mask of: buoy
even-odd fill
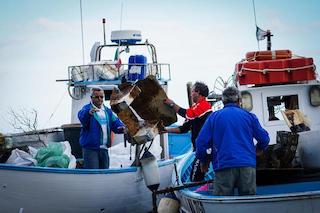
[[[145,183],[148,188],[152,191],[153,191],[157,190],[160,184],[160,180],[159,169],[157,163],[156,157],[151,153],[148,151],[146,151],[143,155],[140,161],[141,163],[142,171]]]
[[[165,196],[165,197],[160,200],[157,211],[159,212],[157,213],[178,213],[179,211],[180,204],[178,199],[177,198],[174,193],[170,193]]]

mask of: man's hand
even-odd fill
[[[261,150],[257,147],[256,148],[256,156],[258,156],[258,157],[263,155],[263,151]]]
[[[118,129],[121,133],[126,134],[128,133],[128,129],[124,126],[120,126],[119,128],[118,126]]]
[[[168,99],[164,99],[164,103],[172,108],[174,105],[174,101],[170,100],[172,99],[166,98]]]
[[[208,170],[210,162],[205,162],[207,163],[201,163],[201,172],[206,173]]]
[[[93,108],[92,108],[89,110],[89,114],[91,115],[95,114],[93,113],[99,111],[99,109]]]
[[[160,130],[159,129],[159,134],[163,134],[168,133],[168,132],[167,128],[165,128]]]

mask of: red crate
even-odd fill
[[[242,67],[246,68],[250,68],[246,66],[245,67],[245,63],[238,63],[236,66],[237,76],[238,80],[240,84],[240,85],[253,84],[264,84],[262,83],[266,82],[266,76],[261,73],[257,72],[246,71],[240,72]]]
[[[286,82],[290,79],[289,78],[288,72],[284,71],[271,71],[271,69],[282,69],[287,66],[287,61],[285,60],[269,60],[263,62],[263,68],[266,72],[267,80],[265,83],[269,84],[272,83],[279,83]]]
[[[294,59],[290,59],[268,60],[263,61],[241,62],[236,65],[237,77],[240,85],[253,84],[269,84],[280,83],[293,82],[307,80],[311,80],[315,79],[315,74],[313,66],[313,62],[312,58],[298,58]],[[311,66],[309,68],[302,68],[307,66]],[[300,68],[302,69],[294,70],[296,68]]]
[[[307,67],[297,70],[292,70],[289,75],[290,75],[290,81],[295,82],[297,81],[312,80],[316,79],[314,66],[312,58],[296,58],[298,59],[293,59],[289,61],[289,64],[290,68],[303,67]]]

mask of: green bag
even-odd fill
[[[64,154],[63,153],[63,149],[60,143],[49,143],[47,147],[40,148],[37,153],[35,159],[36,159],[38,163],[37,166],[44,167],[49,167],[64,168],[68,168],[68,167],[70,160],[68,156]]]
[[[64,154],[61,156],[53,156],[48,158],[42,163],[43,167],[47,167],[64,168],[68,168],[68,167],[70,160],[68,156]]]

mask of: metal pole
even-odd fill
[[[179,186],[180,183],[179,182],[179,176],[177,170],[177,166],[175,162],[174,167],[174,169],[176,177],[176,182]]]
[[[267,30],[267,36],[266,34],[267,38],[267,50],[269,50],[270,52],[271,48],[271,36],[274,36],[272,35],[270,30]]]
[[[137,167],[138,166],[140,165],[140,159],[139,161],[140,155],[140,145],[137,144],[136,146],[135,159],[136,163],[135,161]]]
[[[157,198],[156,195],[157,197],[156,191],[157,193],[157,190],[153,190],[152,193],[152,197],[153,209],[153,213],[157,213],[157,205],[156,200],[157,202]]]
[[[186,86],[187,86],[187,95],[189,107],[191,107],[193,104],[192,95],[191,97],[192,86],[192,82],[188,82]]]
[[[80,0],[80,11],[81,25],[81,30],[82,44],[82,52],[83,60],[83,64],[85,64],[84,51],[84,40],[83,25],[82,10],[82,0]]]
[[[202,181],[198,182],[188,183],[180,186],[174,187],[170,187],[160,190],[158,190],[154,193],[159,194],[164,194],[170,192],[172,192],[186,188],[188,188],[192,187],[206,184],[211,183],[213,183],[214,180],[205,180],[207,181]]]
[[[106,45],[106,39],[105,26],[106,21],[104,17],[102,20],[103,25],[103,29],[104,41],[104,45]]]

